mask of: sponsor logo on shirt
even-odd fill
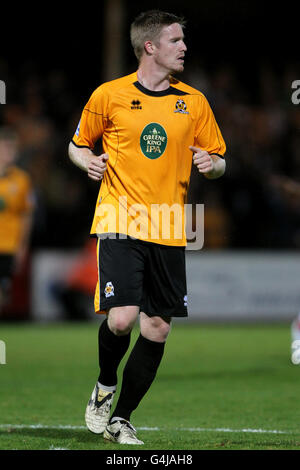
[[[158,123],[149,123],[143,130],[140,137],[140,146],[143,153],[147,158],[152,159],[156,159],[162,156],[166,149],[167,143],[168,137],[167,139],[167,134],[163,126]]]

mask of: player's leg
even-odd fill
[[[100,326],[98,336],[98,345],[100,374],[87,407],[85,418],[88,429],[95,433],[99,434],[103,432],[108,422],[112,404],[117,385],[117,369],[129,346],[130,342],[130,334],[139,312],[139,308],[135,306],[126,306],[124,307],[116,307],[109,310],[108,317],[104,320]]]
[[[167,338],[171,328],[171,317],[163,316],[148,316],[146,313],[142,312],[140,314],[140,325],[141,335],[149,341],[161,343],[165,344]]]
[[[107,317],[100,326],[98,336],[98,344],[99,360],[100,374],[98,380],[102,385],[111,386],[109,387],[116,386],[117,382],[117,369],[129,346],[130,342],[130,334],[139,313],[139,307],[133,306],[126,306],[122,307],[115,307],[110,309]]]
[[[124,369],[122,385],[119,399],[110,421],[104,433],[104,437],[120,443],[142,444],[137,438],[135,432],[129,421],[131,414],[139,404],[151,385],[155,377],[164,352],[165,343],[170,330],[171,316],[187,316],[187,307],[185,265],[185,256],[184,249],[154,246],[149,244],[144,280],[144,287],[140,318],[141,328],[141,334],[132,350]],[[157,312],[163,312],[162,316]]]
[[[123,377],[122,386],[118,402],[107,427],[104,433],[105,438],[121,443],[128,444],[142,444],[143,442],[137,439],[135,430],[130,422],[131,413],[135,410],[149,389],[155,377],[164,352],[165,343],[170,330],[171,318],[158,316],[150,317],[141,311],[140,318],[140,322],[141,332],[133,348],[123,371]]]
[[[142,260],[139,252],[133,248],[132,244],[129,240],[105,239],[98,242],[98,260],[99,276],[95,303],[96,311],[105,311],[109,313],[100,326],[98,334],[98,345],[100,374],[89,401],[86,410],[85,418],[88,429],[95,433],[103,433],[108,421],[117,383],[117,369],[130,344],[130,333],[138,315],[140,298],[142,294],[141,264]]]
[[[2,310],[6,305],[9,300],[10,296],[12,278],[13,274],[14,258],[12,255],[4,255],[0,254],[0,318],[1,316]]]
[[[118,402],[114,411],[112,417],[121,417],[127,420],[130,420],[131,413],[135,410],[143,397],[146,393],[153,381],[162,358],[167,337],[170,330],[171,319],[157,316],[151,318],[141,311],[140,318],[140,325],[141,331],[124,368],[122,386]]]

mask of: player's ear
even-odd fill
[[[145,52],[150,55],[152,55],[154,51],[154,47],[152,46],[154,46],[153,42],[148,40],[148,41],[145,42],[144,45]]]

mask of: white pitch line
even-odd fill
[[[56,447],[52,445],[51,445],[49,449],[50,450],[56,450],[54,451],[59,450],[68,450],[70,449],[60,447]]]
[[[33,424],[28,424],[30,425],[22,424],[0,424],[0,429],[41,429],[48,430],[46,429],[60,430],[58,429],[68,430],[68,429],[72,430],[87,429],[86,426],[66,425],[53,425]]]
[[[277,430],[258,429],[244,428],[240,429],[222,428],[204,428],[200,427],[190,428],[170,428],[148,427],[137,427],[137,430],[150,431],[162,431],[197,432],[213,432],[236,433],[254,433],[277,434],[293,434],[293,431]],[[72,425],[54,425],[32,424],[0,424],[0,429],[24,429],[65,430],[82,430],[87,429],[86,426]]]
[[[219,428],[180,428],[181,431],[200,432],[219,432],[240,433],[260,433],[281,434],[291,434],[294,432],[290,431],[276,430],[254,429],[245,428],[241,429]]]

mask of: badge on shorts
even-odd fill
[[[105,296],[107,298],[113,296],[114,296],[114,287],[112,283],[112,282],[108,281],[110,282],[107,282],[104,290]]]

